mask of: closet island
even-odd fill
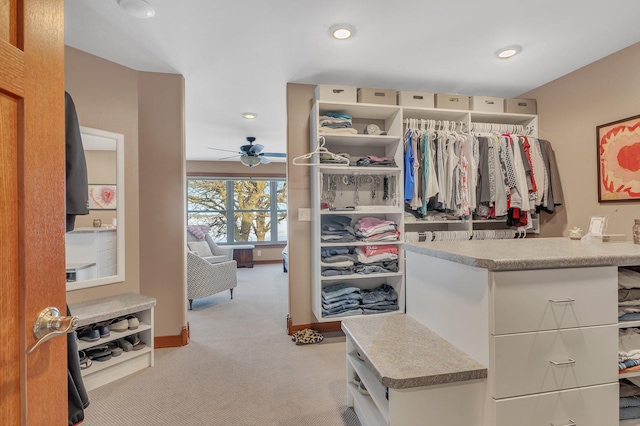
[[[618,267],[640,265],[640,246],[627,242],[609,242],[587,243],[566,238],[531,238],[510,240],[484,240],[457,242],[404,243],[406,262],[406,315],[455,347],[487,369],[486,380],[473,387],[475,393],[458,402],[460,409],[471,413],[476,420],[470,424],[486,426],[583,425],[597,426],[638,425],[638,420],[619,420],[619,379],[640,373],[618,374],[618,331],[623,328],[640,326],[640,321],[618,322]],[[380,326],[366,327],[359,323],[357,332],[349,334],[349,348],[361,353],[374,377],[380,378],[378,352],[367,353],[367,348],[380,330]],[[402,363],[414,365],[417,360],[398,356],[396,368],[402,368]],[[420,424],[420,401],[414,401],[415,423]],[[413,334],[395,330],[396,339],[405,339]],[[451,407],[446,395],[434,396],[443,398],[443,407]],[[415,387],[402,392],[422,392],[425,388]]]

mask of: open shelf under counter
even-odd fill
[[[618,324],[618,328],[631,328],[640,327],[640,320],[636,320],[634,321],[619,321]]]
[[[369,395],[378,409],[379,412],[385,420],[385,424],[388,424],[389,420],[389,402],[386,398],[385,393],[385,388],[371,370],[367,367],[365,363],[356,356],[355,353],[347,354],[347,361],[353,368],[360,378],[369,393]]]
[[[635,377],[639,377],[640,375],[640,371],[634,371],[630,372],[624,373],[619,373],[618,375],[618,379],[621,379]]]
[[[620,426],[640,426],[640,419],[630,419],[626,420],[620,420],[619,425]]]

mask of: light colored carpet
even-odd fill
[[[303,346],[296,346],[286,334],[287,294],[287,275],[282,272],[282,265],[258,265],[252,269],[238,269],[238,283],[231,301],[229,291],[195,301],[189,314],[191,341],[186,347],[155,350],[155,366],[89,392],[91,403],[85,412],[85,426],[138,425],[202,425],[247,426],[262,425],[295,426],[360,426],[353,408],[346,407],[346,369],[344,336],[326,336],[322,343]]]

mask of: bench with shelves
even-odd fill
[[[78,350],[82,351],[136,334],[145,345],[142,349],[129,351],[105,361],[92,360],[91,366],[82,370],[83,381],[87,389],[91,390],[140,370],[154,365],[154,352],[153,313],[156,302],[155,298],[133,293],[127,293],[76,303],[68,304],[71,313],[79,318],[78,329],[96,324],[106,323],[113,319],[134,316],[139,320],[138,328],[120,332],[110,331],[110,336],[101,338],[97,341],[90,342],[78,340]]]

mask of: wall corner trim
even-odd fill
[[[157,349],[175,347],[186,346],[189,341],[189,327],[183,327],[181,332],[179,335],[171,336],[156,336],[154,339],[154,348]]]

